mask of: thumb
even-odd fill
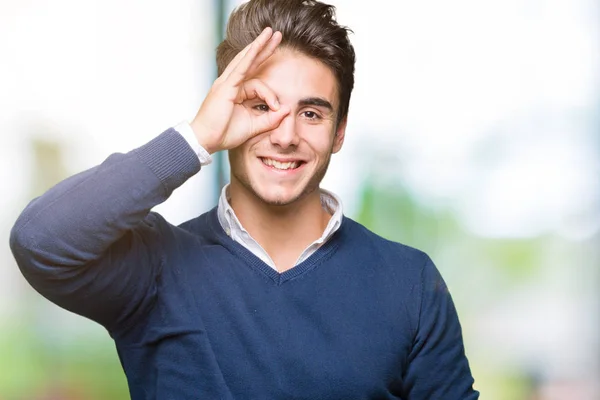
[[[256,119],[254,122],[255,133],[258,134],[268,131],[272,130],[278,127],[286,116],[291,112],[290,107],[282,105],[277,111],[270,110],[267,112],[255,117]]]

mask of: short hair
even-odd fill
[[[338,125],[347,116],[351,94],[354,85],[355,53],[348,36],[350,29],[337,23],[335,16],[335,7],[316,0],[251,0],[235,8],[228,21],[224,40],[218,46],[216,55],[218,74],[221,75],[232,59],[267,27],[282,33],[281,46],[298,51],[321,62],[330,68],[337,82],[339,104],[337,120]]]

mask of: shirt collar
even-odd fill
[[[242,226],[229,202],[228,193],[229,184],[223,187],[219,198],[217,214],[220,225],[228,235],[237,241],[241,237],[250,237],[249,233]],[[324,189],[320,189],[320,197],[322,206],[328,213],[332,215],[321,237],[315,243],[323,243],[331,237],[337,230],[340,226],[343,218],[343,211],[341,199],[333,193]]]

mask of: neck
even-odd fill
[[[269,255],[281,272],[293,267],[295,262],[306,247],[322,236],[331,216],[321,205],[320,193],[318,189],[306,195],[290,204],[281,206],[268,204],[248,191],[240,184],[232,180],[229,190],[230,204],[241,224]]]

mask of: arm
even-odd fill
[[[473,389],[473,379],[464,350],[462,334],[458,316],[446,284],[429,257],[422,271],[422,290],[417,330],[403,380],[405,384],[405,395],[407,400],[474,400],[479,397],[479,393]]]
[[[29,204],[18,219],[11,232],[10,245],[21,271],[36,290],[59,306],[97,321],[110,331],[131,323],[151,307],[156,293],[156,278],[161,274],[163,234],[170,227],[159,215],[150,212],[151,208],[167,199],[174,190],[200,169],[199,159],[180,134],[171,128],[144,146],[126,154],[113,154],[102,164],[63,181]],[[236,56],[213,85],[191,125],[193,140],[209,153],[236,147],[252,137],[277,127],[290,110],[277,104],[275,94],[263,83],[256,79],[247,79],[275,50],[281,40],[281,34],[266,28],[255,40]],[[260,98],[271,107],[269,111],[258,115],[247,106],[246,100]]]
[[[36,290],[59,306],[92,319],[111,329],[139,312],[143,312],[151,303],[155,277],[160,271],[160,226],[165,224],[157,215],[149,213],[151,208],[167,199],[174,190],[200,169],[199,160],[185,140],[171,128],[147,144],[126,154],[113,154],[100,165],[66,179],[29,204],[17,220],[11,232],[10,245],[16,260],[24,276]]]

